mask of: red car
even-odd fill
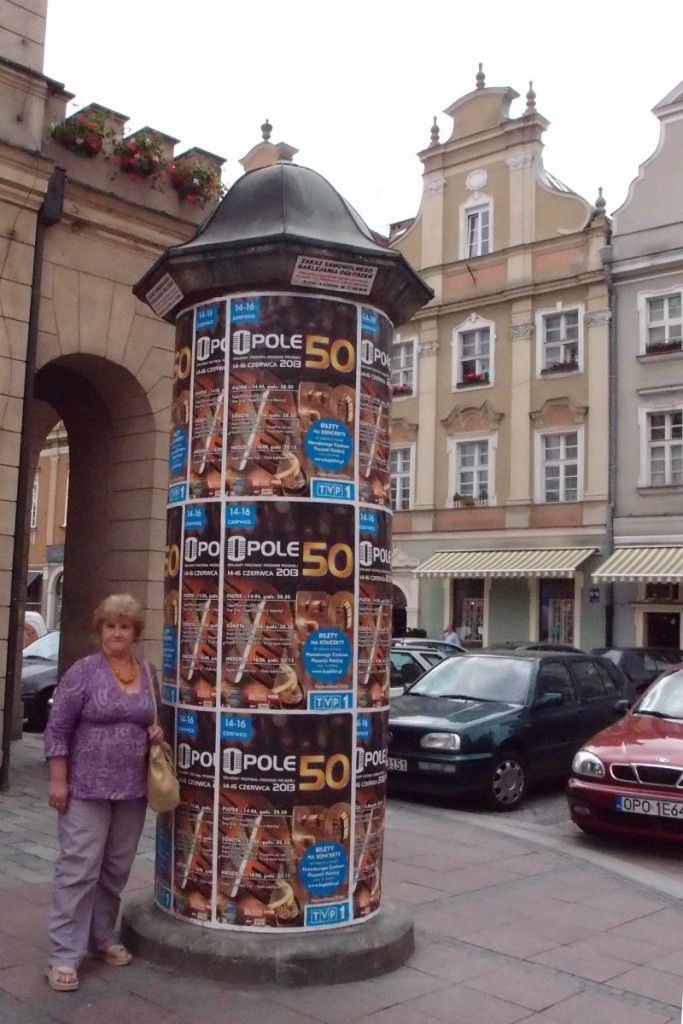
[[[585,833],[611,833],[617,835],[683,841],[683,669],[679,668],[661,676],[636,702],[621,720],[596,735],[575,754],[566,791],[572,821]]]

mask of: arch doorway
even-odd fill
[[[111,591],[130,591],[148,608],[147,637],[159,638],[161,621],[154,623],[155,608],[161,604],[165,534],[166,461],[162,454],[167,435],[160,437],[147,394],[133,373],[105,358],[81,353],[61,357],[44,365],[37,373],[35,387],[36,404],[31,441],[32,469],[36,466],[45,438],[60,419],[64,422],[69,444],[69,480],[64,542],[64,557],[60,615],[60,674],[77,658],[93,650],[91,626],[92,612],[97,603]]]

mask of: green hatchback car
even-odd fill
[[[479,793],[493,810],[511,810],[521,804],[534,780],[567,777],[575,753],[589,737],[619,719],[629,707],[627,680],[613,663],[598,656],[557,652],[527,651],[501,654],[481,652],[448,659],[433,667],[402,695],[390,701],[388,775],[390,787],[416,792],[450,794]]]

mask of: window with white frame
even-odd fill
[[[450,503],[455,508],[490,505],[495,503],[495,468],[496,434],[475,436],[471,435],[450,437],[448,442],[449,464],[449,483]]]
[[[671,294],[647,297],[645,306],[646,316],[646,322],[645,351],[665,351],[669,349],[681,349],[683,342],[683,326],[682,293],[679,291]]]
[[[649,483],[652,487],[683,485],[683,410],[650,412],[647,419]]]
[[[493,380],[495,337],[495,323],[485,320],[473,313],[471,316],[454,330],[452,339],[453,357],[452,385],[454,389],[491,384]]]
[[[392,448],[390,459],[391,491],[391,508],[396,511],[404,511],[410,509],[412,502],[412,482],[413,450],[412,446]]]
[[[537,353],[539,372],[544,375],[559,372],[575,372],[581,370],[583,331],[583,310],[580,306],[564,310],[559,303],[556,309],[540,311],[537,317]]]
[[[579,431],[567,431],[569,432],[541,434],[540,438],[541,474],[541,501],[547,503],[575,502],[580,499],[580,464]]]
[[[490,250],[490,210],[488,204],[468,210],[467,215],[467,257],[471,258],[488,254]]]
[[[470,197],[460,208],[460,237],[458,249],[460,259],[470,259],[489,254],[493,251],[493,201],[490,196],[477,192]]]
[[[415,367],[416,337],[404,339],[400,334],[396,334],[393,341],[391,359],[392,392],[395,397],[414,395],[416,386],[415,373]]]
[[[30,529],[34,530],[37,526],[38,513],[39,481],[37,475],[33,484],[31,499],[30,520]]]

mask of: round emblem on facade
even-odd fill
[[[470,172],[466,179],[466,187],[471,191],[475,191],[479,190],[485,186],[487,181],[487,172],[483,169],[477,169]]]

